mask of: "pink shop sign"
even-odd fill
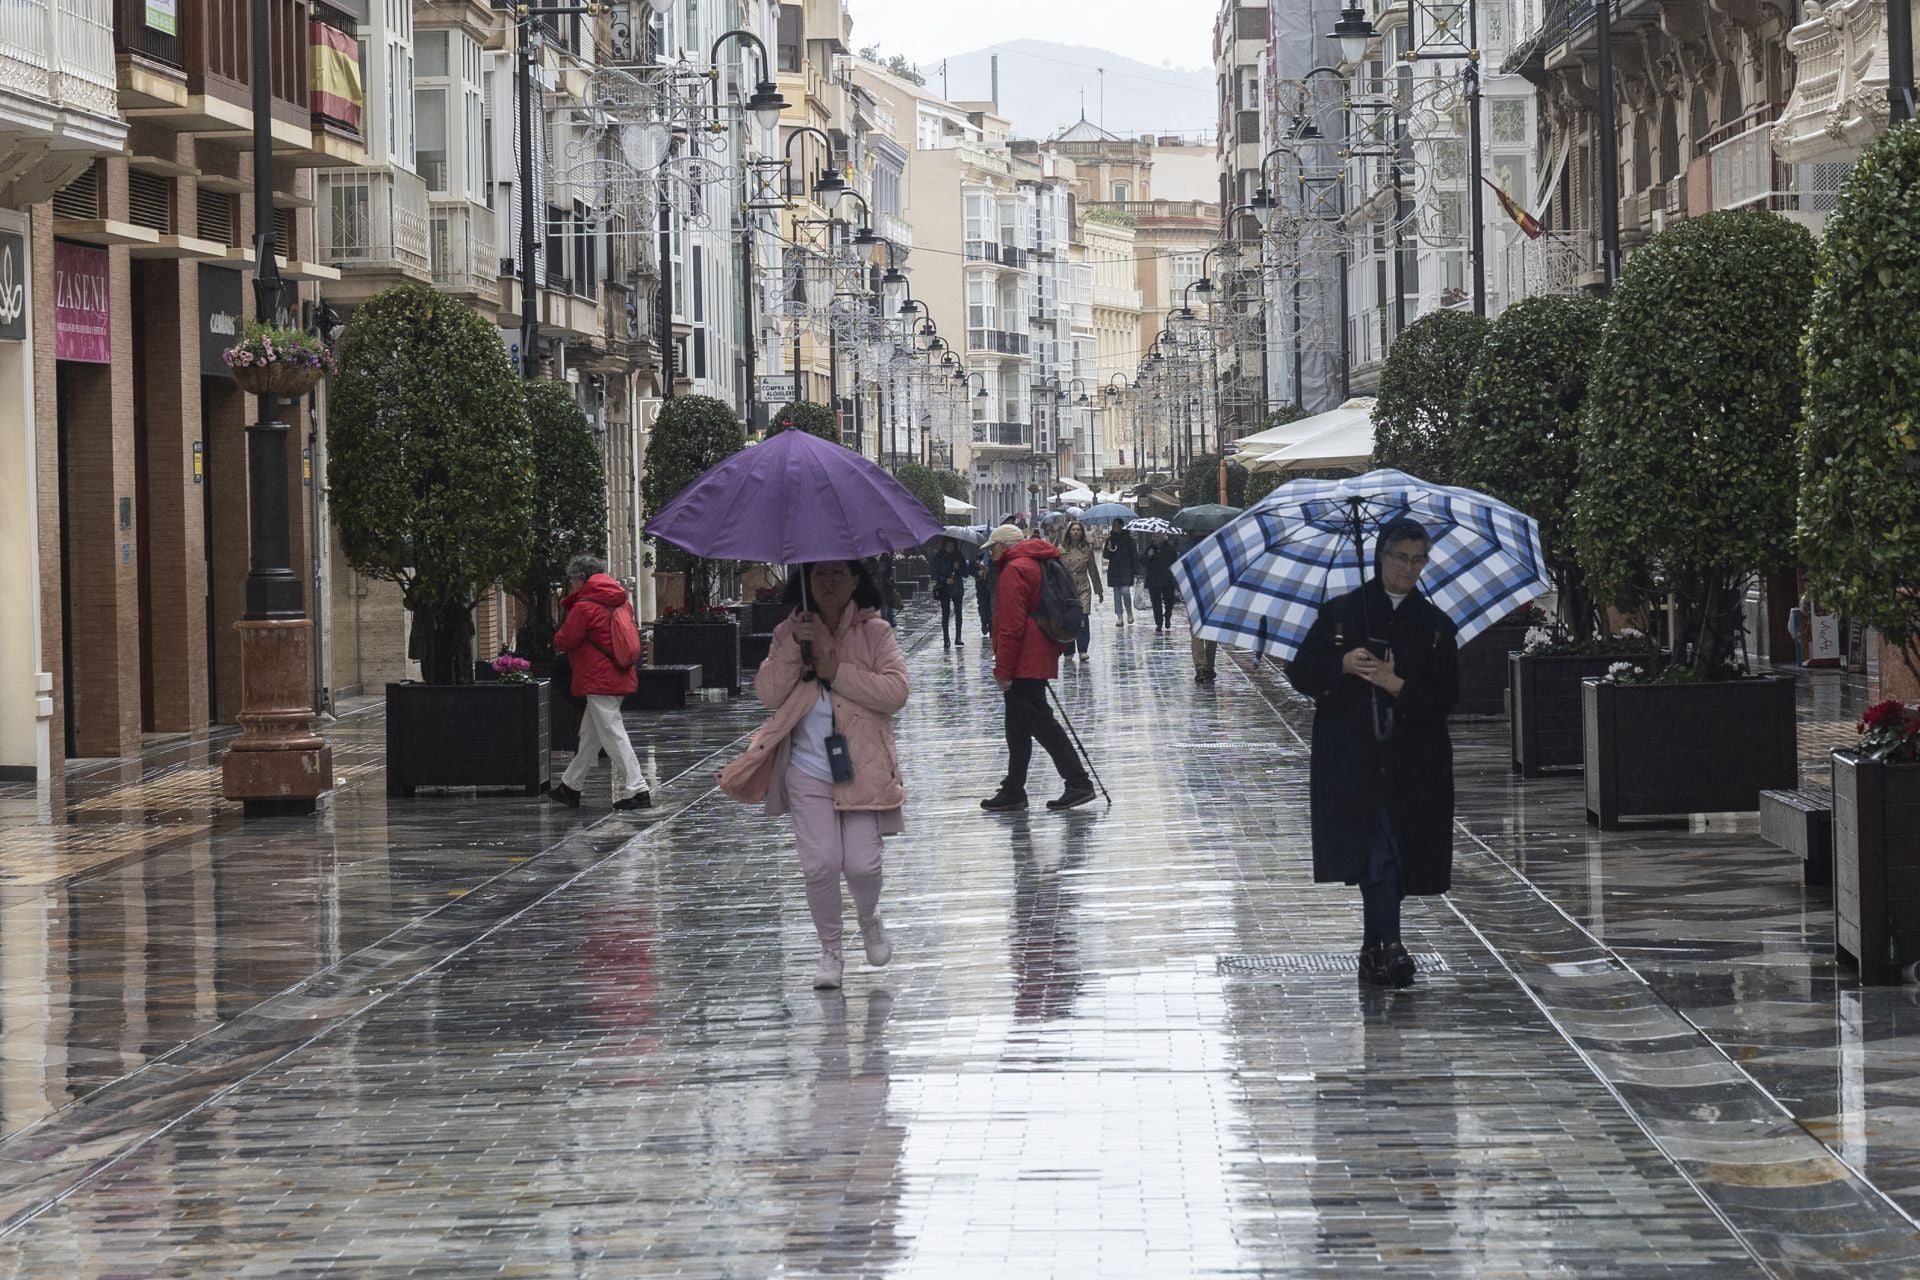
[[[111,328],[108,272],[109,260],[107,251],[56,240],[54,247],[55,294],[54,299],[55,355],[57,360],[97,363],[111,363]]]

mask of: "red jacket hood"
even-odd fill
[[[1002,557],[1002,563],[1016,559],[1028,559],[1041,560],[1060,557],[1060,551],[1058,547],[1043,538],[1029,538],[1009,547]]]
[[[580,600],[586,600],[603,606],[610,610],[615,610],[629,603],[628,593],[609,574],[595,574],[587,580],[580,590],[567,597],[564,602],[565,606],[570,607]]]

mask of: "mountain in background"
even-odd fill
[[[1000,113],[1013,121],[1017,136],[1044,139],[1075,123],[1083,116],[1117,135],[1161,134],[1212,135],[1218,120],[1212,71],[1158,67],[1096,48],[1017,39],[947,58],[944,82],[939,59],[918,64],[930,87],[957,101],[985,101],[991,97],[991,57],[999,56]],[[1105,68],[1103,118],[1101,69]]]

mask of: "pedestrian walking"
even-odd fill
[[[1088,662],[1091,633],[1092,604],[1095,599],[1104,599],[1104,594],[1093,548],[1088,539],[1084,524],[1075,518],[1066,522],[1060,545],[1061,558],[1076,588],[1084,616],[1076,640],[1078,660],[1083,663]]]
[[[1057,677],[1062,647],[1044,633],[1032,615],[1041,605],[1045,561],[1058,559],[1061,552],[1043,539],[1020,539],[1018,531],[1002,526],[990,534],[985,547],[997,566],[994,614],[995,681],[1003,694],[1009,769],[995,794],[980,803],[990,813],[1027,808],[1026,784],[1035,740],[1046,750],[1066,787],[1061,796],[1046,805],[1051,810],[1067,810],[1092,801],[1097,793],[1064,728],[1055,719],[1048,701],[1048,683]]]
[[[1107,585],[1112,589],[1115,599],[1116,626],[1123,627],[1134,619],[1133,585],[1138,574],[1137,549],[1123,519],[1115,518],[1101,554],[1106,566]]]
[[[1386,525],[1378,535],[1374,576],[1359,589],[1324,603],[1288,672],[1294,686],[1315,702],[1310,761],[1310,792],[1315,881],[1358,885],[1363,897],[1364,935],[1358,970],[1367,981],[1403,988],[1413,983],[1415,966],[1401,939],[1401,899],[1448,892],[1451,883],[1454,780],[1447,720],[1459,697],[1456,626],[1420,592],[1418,584],[1431,552],[1431,535],[1415,520],[1400,518]]]
[[[1173,567],[1180,553],[1167,534],[1157,532],[1150,535],[1148,543],[1139,553],[1140,569],[1149,597],[1156,630],[1167,630],[1171,626],[1176,589]]]
[[[1196,684],[1209,684],[1215,682],[1217,675],[1216,671],[1218,642],[1212,639],[1203,639],[1197,633],[1191,637],[1190,644]],[[1204,535],[1189,534],[1187,541],[1189,551],[1203,540]],[[1256,652],[1255,661],[1259,658]]]
[[[604,748],[612,765],[615,810],[642,810],[651,807],[650,792],[620,711],[624,696],[636,692],[639,638],[628,594],[606,571],[606,562],[592,555],[578,555],[567,564],[568,592],[563,601],[564,620],[554,639],[555,650],[569,657],[572,694],[587,701],[580,728],[578,749],[559,781],[551,785],[548,798],[569,808],[579,808],[586,778]]]
[[[882,602],[880,607],[882,616],[889,626],[896,626],[896,608],[895,555],[890,551],[883,551],[869,560],[867,566],[878,588]]]
[[[880,614],[880,590],[862,562],[837,560],[805,565],[790,578],[786,599],[793,613],[776,628],[768,656],[755,677],[755,693],[772,714],[751,739],[747,750],[720,772],[720,786],[737,801],[764,802],[767,814],[790,817],[820,952],[814,980],[815,989],[838,989],[843,975],[843,878],[853,898],[868,963],[883,968],[891,958],[892,946],[879,910],[883,837],[902,832],[904,791],[894,744],[894,718],[909,698],[908,668],[893,631]],[[801,613],[801,574],[805,575],[811,613]],[[810,665],[802,645],[811,645]]]
[[[929,562],[929,572],[935,595],[940,604],[942,619],[943,647],[964,646],[965,625],[963,608],[966,583],[975,573],[971,550],[957,539],[949,537],[941,539]]]

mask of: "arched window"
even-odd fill
[[[1679,175],[1681,167],[1676,104],[1670,99],[1664,99],[1661,105],[1659,133],[1659,177],[1662,182],[1669,182]]]
[[[1711,130],[1707,92],[1704,83],[1696,83],[1692,92],[1689,110],[1688,142],[1693,153],[1698,154],[1699,145]]]
[[[1744,111],[1737,70],[1733,65],[1729,64],[1724,70],[1720,98],[1720,125],[1724,127],[1738,119]]]
[[[1637,116],[1633,124],[1632,141],[1632,179],[1635,190],[1643,190],[1652,185],[1654,180],[1651,159],[1652,132],[1647,115],[1643,113]]]

